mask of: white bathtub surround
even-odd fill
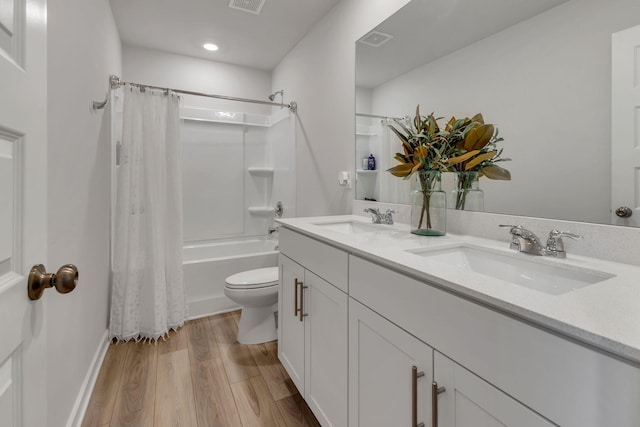
[[[155,339],[184,324],[186,311],[182,269],[182,168],[180,138],[179,99],[176,95],[148,89],[144,91],[126,86],[123,90],[123,119],[120,158],[120,164],[117,171],[117,187],[113,260],[113,281],[110,323],[110,337],[120,340],[141,339]]]
[[[224,293],[226,278],[239,272],[260,268],[277,266],[278,252],[276,248],[278,241],[265,238],[251,237],[220,240],[214,242],[191,244],[184,246],[184,278],[187,306],[190,319],[198,318],[229,311],[239,309],[241,305],[226,297]]]

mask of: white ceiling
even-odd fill
[[[377,31],[395,36],[390,40],[376,48],[360,43],[356,43],[356,84],[361,87],[373,88],[391,79],[505,29],[567,1],[568,0],[440,0],[413,0],[377,27]]]
[[[315,22],[322,18],[339,0],[267,0],[258,15],[228,7],[230,0],[110,0],[112,10],[123,43],[191,56],[267,70],[272,70],[283,58],[305,35]],[[201,47],[206,40],[220,45],[220,51],[208,52]]]

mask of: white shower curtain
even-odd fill
[[[172,93],[147,89],[143,91],[137,88],[126,86],[123,90],[123,117],[120,162],[117,173],[117,186],[113,262],[113,279],[110,321],[110,337],[120,340],[139,339],[156,339],[184,323],[186,312],[182,270],[182,251],[183,241],[181,149],[179,143],[179,97]]]

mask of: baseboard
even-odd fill
[[[71,413],[66,424],[67,427],[80,427],[87,409],[99,372],[105,357],[109,346],[108,334],[108,330],[105,330],[103,337],[100,342],[84,380]]]

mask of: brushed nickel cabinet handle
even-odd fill
[[[418,423],[417,419],[418,415],[417,413],[418,409],[417,394],[418,394],[417,387],[417,380],[425,375],[423,371],[419,372],[415,364],[412,368],[411,378],[412,398],[412,402],[411,404],[412,408],[412,412],[411,416],[412,418],[411,427],[424,427],[424,423]]]
[[[446,391],[445,387],[438,387],[437,381],[432,382],[432,427],[438,427],[438,395]]]
[[[298,290],[298,286],[302,284],[303,283],[296,278],[295,279],[294,289],[295,287],[294,296],[294,316],[297,316],[300,310],[298,307],[299,294]]]
[[[300,297],[300,307],[298,313],[299,317],[299,321],[302,322],[304,321],[304,317],[308,316],[309,315],[304,313],[304,289],[306,289],[309,287],[303,285],[303,282],[299,282],[300,286],[300,293],[299,291]]]

